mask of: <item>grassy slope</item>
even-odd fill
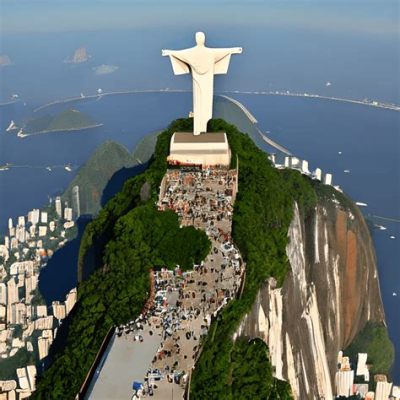
[[[61,130],[78,129],[87,127],[95,125],[96,123],[91,117],[83,113],[76,110],[69,109],[60,113],[55,116],[46,115],[46,116],[36,118],[28,121],[24,129],[26,133],[34,133],[44,131]]]

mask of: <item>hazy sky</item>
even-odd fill
[[[244,0],[0,0],[0,54],[8,54],[13,66],[1,68],[0,95],[5,99],[15,92],[30,98],[44,97],[51,98],[64,97],[84,91],[91,92],[99,87],[109,90],[121,90],[129,88],[190,87],[190,79],[186,77],[173,77],[168,61],[160,57],[161,48],[185,48],[194,44],[193,33],[202,29],[207,35],[207,45],[211,47],[243,46],[244,55],[233,59],[228,75],[216,79],[216,89],[265,90],[294,90],[352,98],[371,98],[400,103],[400,0],[292,0],[288,1]],[[90,62],[76,67],[62,63],[78,46],[84,46],[92,56]],[[327,80],[333,83],[328,89],[325,85]]]
[[[373,1],[369,0],[335,1],[322,0],[306,1],[302,0],[290,1],[244,0],[145,0],[117,0],[113,1],[93,0],[0,0],[1,26],[1,33],[39,32],[141,28],[146,27],[164,27],[191,26],[195,29],[231,25],[241,26],[251,24],[255,26],[265,26],[341,32],[357,32],[378,35],[399,35],[400,8],[398,0]]]

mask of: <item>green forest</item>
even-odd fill
[[[112,326],[136,318],[148,297],[150,268],[163,265],[172,267],[178,263],[184,270],[203,259],[210,249],[210,242],[204,233],[191,227],[180,229],[177,216],[172,212],[158,212],[155,207],[161,180],[166,171],[170,138],[175,131],[187,131],[192,129],[192,119],[182,119],[173,122],[169,128],[159,135],[154,154],[145,172],[126,181],[122,190],[112,198],[86,228],[81,243],[78,267],[79,282],[78,299],[68,331],[66,348],[56,356],[50,368],[39,378],[34,398],[39,399],[74,398],[91,366],[104,337]],[[234,207],[232,236],[246,263],[246,280],[241,296],[228,304],[211,324],[209,335],[204,339],[202,352],[191,377],[190,399],[291,399],[290,385],[273,377],[267,346],[260,340],[232,339],[243,317],[251,308],[260,287],[268,277],[274,277],[281,286],[289,269],[286,251],[288,229],[293,216],[293,204],[296,200],[304,219],[312,212],[320,195],[318,187],[308,178],[293,170],[276,170],[268,159],[267,154],[256,146],[250,138],[222,120],[211,120],[208,131],[226,131],[232,152],[232,168],[239,166],[239,190]]]
[[[150,286],[150,269],[159,266],[171,266],[180,265],[183,270],[204,259],[210,250],[210,242],[205,233],[190,227],[180,228],[177,215],[171,211],[161,212],[156,210],[155,203],[156,193],[166,169],[166,155],[171,134],[168,129],[159,141],[152,164],[145,173],[128,181],[121,192],[110,201],[95,220],[87,227],[81,245],[82,252],[92,246],[96,240],[100,240],[104,245],[101,251],[101,261],[93,273],[78,285],[78,300],[68,327],[66,347],[56,355],[51,365],[37,381],[37,389],[31,398],[38,399],[74,399],[82,384],[94,360],[104,338],[111,327],[132,320],[138,316],[148,297]],[[150,193],[144,193],[143,187],[150,187]]]

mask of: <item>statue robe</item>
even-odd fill
[[[194,134],[198,135],[203,132],[207,132],[207,122],[212,118],[213,96],[213,83],[215,74],[226,74],[229,66],[232,49],[226,48],[208,48],[204,46],[196,46],[188,49],[173,51],[169,54],[174,74],[179,75],[186,74],[192,72],[193,84],[193,103],[194,125]]]

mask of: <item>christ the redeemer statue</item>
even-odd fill
[[[213,83],[215,74],[226,74],[228,70],[231,54],[240,54],[243,49],[239,47],[231,48],[209,48],[205,46],[205,34],[202,32],[197,32],[195,36],[196,40],[196,46],[187,49],[179,50],[162,50],[162,56],[169,56],[172,64],[173,71],[175,75],[188,74],[191,70],[193,82],[193,103],[194,125],[194,136],[207,131],[207,123],[212,117],[213,95]]]

